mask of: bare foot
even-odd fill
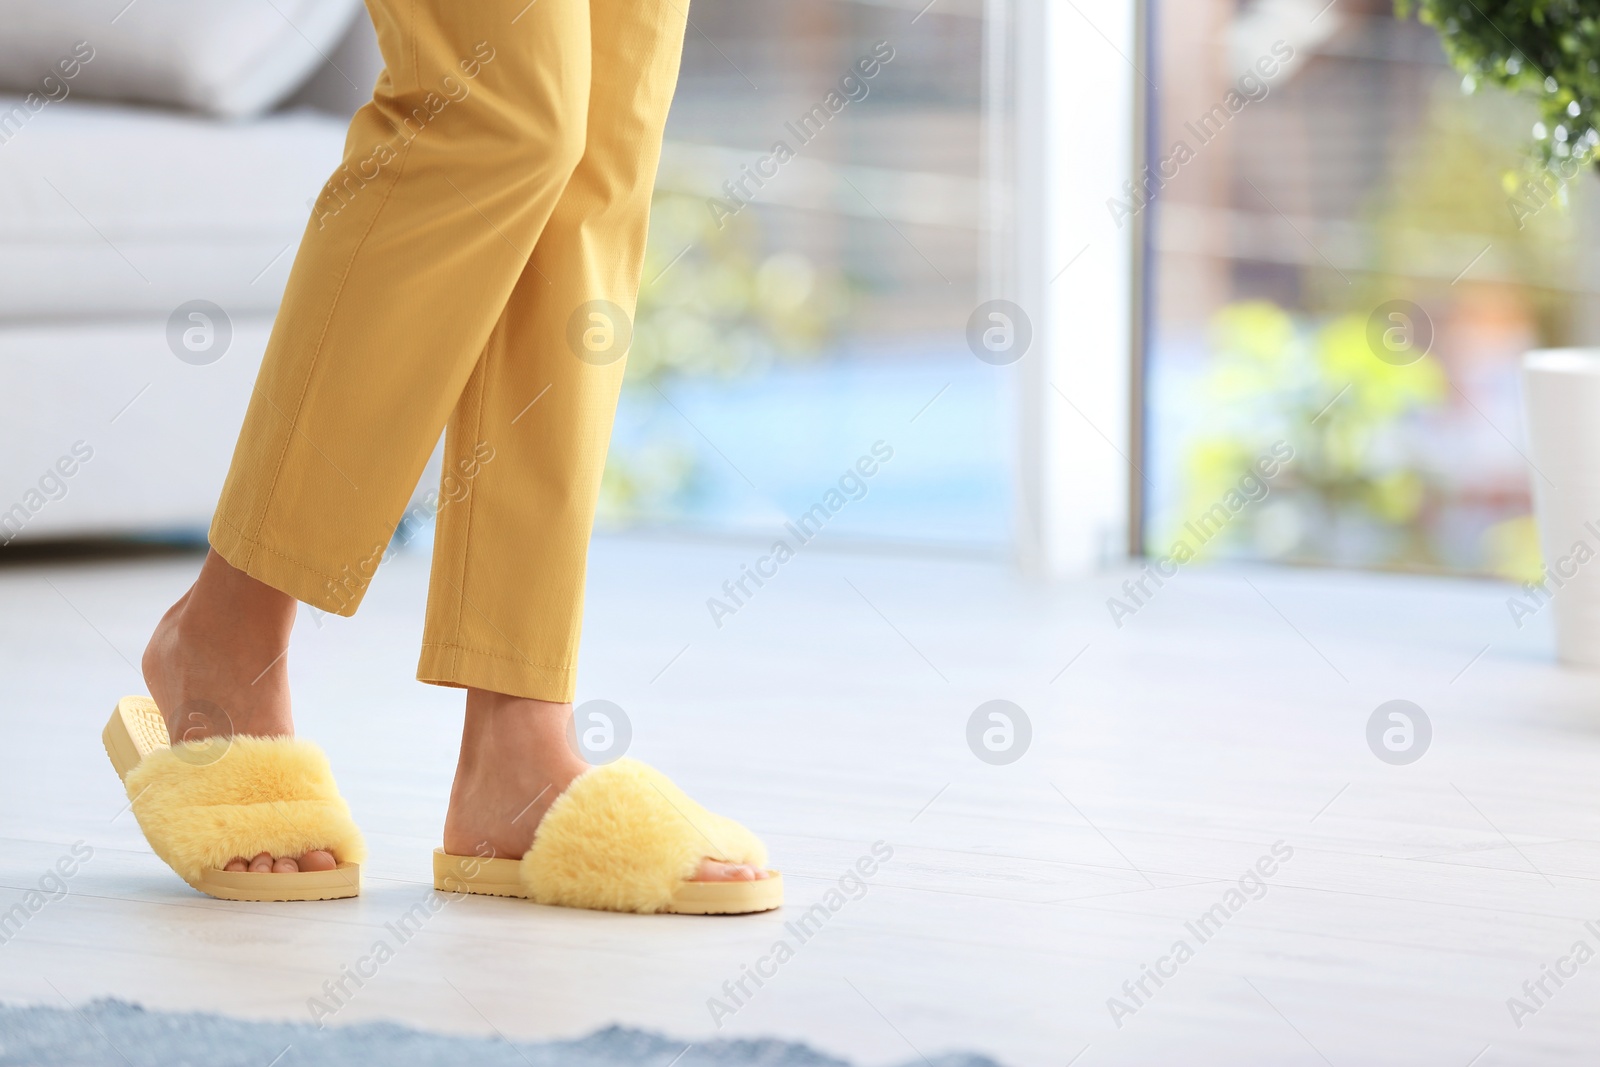
[[[446,854],[519,858],[531,847],[537,826],[554,801],[588,766],[567,740],[573,706],[468,689],[461,751],[445,824],[443,845]],[[704,858],[696,881],[750,881],[769,877],[766,871],[748,865],[730,864]]]
[[[297,605],[291,597],[244,574],[211,550],[193,587],[162,617],[142,657],[142,672],[152,698],[161,710],[173,743],[239,735],[271,737],[293,735],[286,656]],[[316,850],[297,857],[237,857],[225,866],[228,871],[286,872],[332,870],[337,864],[330,852]]]

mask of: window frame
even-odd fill
[[[1117,220],[1111,206],[1126,197],[1124,184],[1142,172],[1148,152],[1151,36],[1149,0],[986,0],[984,49],[986,222],[989,236],[984,274],[987,295],[1017,303],[1033,328],[1030,349],[1008,370],[1016,421],[1013,474],[1017,563],[1027,573],[1044,579],[1086,573],[1142,553],[1144,489],[1144,374],[1149,318],[1149,210]]]

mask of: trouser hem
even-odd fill
[[[576,667],[554,667],[535,664],[515,655],[500,655],[445,642],[425,642],[422,647],[416,678],[424,683],[459,688],[474,688],[515,696],[559,703],[571,702],[575,696]]]
[[[322,611],[347,617],[354,615],[367,590],[367,582],[358,587],[347,577],[338,579],[316,567],[288,555],[259,540],[248,536],[221,516],[215,515],[208,533],[210,546],[232,566],[253,578]]]

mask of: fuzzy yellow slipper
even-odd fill
[[[294,738],[238,736],[170,745],[164,719],[152,699],[132,696],[120,699],[102,735],[106,750],[125,786],[133,812],[154,852],[195,889],[221,899],[252,901],[322,900],[355,897],[360,891],[360,863],[365,859],[365,844],[336,785],[325,755],[315,744]],[[287,873],[230,872],[222,869],[231,859],[266,854],[295,857],[317,849],[330,851],[341,862],[331,871]]]
[[[769,870],[767,878],[746,882],[691,882],[703,857],[766,869],[767,856],[764,844],[740,824],[704,810],[662,774],[640,761],[623,759],[585,772],[554,802],[537,829],[532,847],[520,860],[453,856],[438,848],[434,856],[434,885],[438,890],[526,898],[542,904],[636,913],[735,914],[772,910],[782,905],[782,874]]]

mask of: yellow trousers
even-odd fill
[[[341,165],[315,202],[210,531],[211,544],[230,564],[308,604],[343,616],[355,613],[443,429],[446,447],[419,680],[556,701],[572,700],[588,542],[629,339],[663,128],[677,79],[688,0],[367,0],[386,66],[371,101],[354,116]]]

